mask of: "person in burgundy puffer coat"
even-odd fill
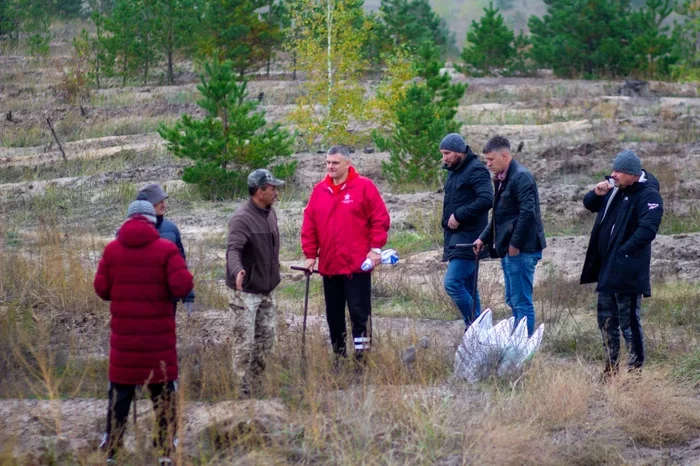
[[[120,229],[117,238],[106,246],[94,280],[95,291],[102,299],[110,301],[111,326],[109,364],[109,393],[106,436],[102,443],[108,448],[110,461],[121,444],[125,425],[136,387],[141,385],[146,387],[151,396],[159,425],[159,430],[155,446],[162,450],[161,464],[169,464],[170,444],[166,439],[175,436],[175,382],[178,377],[175,321],[172,315],[172,298],[185,298],[193,287],[193,278],[175,243],[161,238],[155,227],[156,217],[153,205],[146,201],[140,200],[130,203],[127,220]]]

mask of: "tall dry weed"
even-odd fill
[[[562,367],[551,367],[544,368],[542,360],[538,360],[536,367],[524,383],[522,393],[512,400],[513,410],[525,422],[534,420],[543,428],[547,430],[556,430],[585,422],[594,388],[588,375],[581,365],[577,365]]]
[[[646,369],[642,376],[622,374],[614,380],[612,384],[606,388],[605,394],[615,416],[620,428],[626,432],[635,440],[645,445],[656,448],[681,443],[700,435],[700,401],[695,397],[690,389],[674,383],[669,373],[664,370]]]

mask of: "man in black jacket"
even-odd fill
[[[527,318],[528,335],[533,335],[535,324],[535,311],[532,297],[534,274],[537,263],[542,257],[542,252],[546,244],[539,204],[539,197],[535,179],[529,171],[512,158],[509,140],[500,136],[496,136],[489,140],[483,150],[487,165],[493,171],[496,192],[491,220],[475,243],[475,252],[479,253],[487,245],[491,258],[500,258],[504,275],[506,304],[511,308],[517,324],[522,318]]]
[[[620,331],[624,338],[629,351],[628,369],[641,369],[644,362],[644,340],[640,316],[642,296],[651,297],[650,274],[651,244],[657,233],[663,214],[663,204],[657,179],[643,170],[638,156],[630,150],[625,150],[617,155],[614,161],[610,178],[614,184],[604,181],[597,184],[584,198],[584,206],[590,211],[598,214],[593,227],[581,277],[581,284],[597,282],[598,301],[597,317],[603,340],[606,355],[605,378],[615,373],[619,365]]]
[[[486,226],[488,221],[488,212],[493,202],[493,190],[488,170],[472,151],[459,134],[450,133],[441,141],[440,148],[445,169],[449,171],[444,188],[442,223],[444,234],[444,244],[443,261],[448,261],[448,267],[444,282],[445,290],[458,308],[468,327],[480,311],[480,300],[478,292],[473,296],[475,273],[474,253],[471,249],[455,248],[456,244],[473,243]],[[472,303],[476,312],[472,316]]]

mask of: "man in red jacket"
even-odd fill
[[[103,299],[111,302],[108,408],[106,433],[103,443],[109,450],[108,462],[113,462],[116,451],[121,445],[124,429],[136,387],[144,384],[150,394],[159,424],[159,431],[155,445],[164,454],[159,460],[159,464],[172,464],[169,456],[175,432],[175,382],[178,377],[175,321],[172,316],[172,298],[185,298],[193,287],[193,278],[175,243],[161,238],[155,227],[156,215],[152,203],[138,199],[129,206],[127,220],[119,230],[117,238],[106,246],[94,281],[95,292]]]
[[[318,269],[323,278],[326,313],[334,353],[341,358],[347,356],[346,339],[345,308],[347,302],[352,324],[352,332],[356,359],[361,362],[364,351],[370,350],[371,330],[366,328],[371,312],[371,271],[363,272],[360,265],[369,257],[375,266],[381,261],[381,248],[386,243],[390,220],[386,206],[377,188],[371,180],[359,175],[351,164],[349,150],[342,146],[334,146],[328,151],[326,159],[327,177],[315,186],[305,209],[301,233],[302,250],[306,258],[305,267],[312,271],[318,258]]]

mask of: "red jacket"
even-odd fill
[[[114,383],[139,385],[147,383],[160,383],[178,379],[175,323],[172,298],[185,298],[193,287],[193,278],[176,245],[168,240],[162,239],[153,225],[143,217],[136,216],[124,223],[118,234],[118,238],[106,245],[94,282],[95,291],[102,299],[110,301],[111,324],[109,367],[109,380]]]
[[[385,245],[390,224],[390,217],[381,195],[372,181],[356,173],[353,167],[350,167],[348,178],[343,184],[335,186],[329,176],[315,186],[305,209],[301,233],[302,250],[306,258],[319,258],[318,270],[323,275],[347,275],[355,273],[362,273],[361,266],[371,248],[380,248]]]

